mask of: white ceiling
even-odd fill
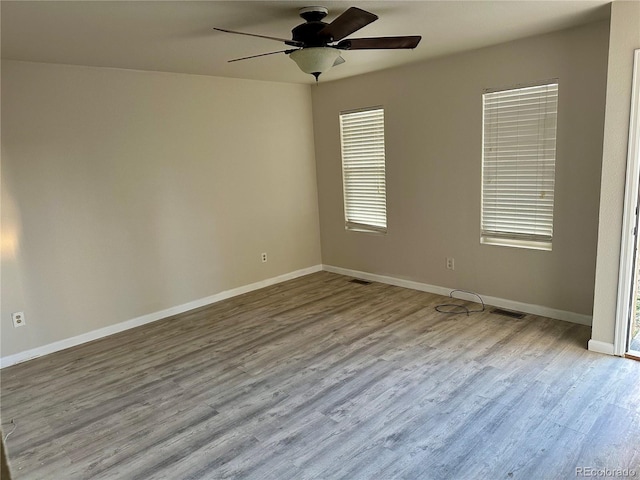
[[[287,48],[283,44],[270,40],[222,33],[211,30],[213,26],[283,38],[291,38],[290,29],[304,21],[298,15],[298,8],[318,4],[329,7],[329,15],[324,21],[330,21],[350,6],[357,6],[378,15],[380,19],[355,33],[352,37],[407,35],[423,35],[422,43],[414,50],[376,51],[347,51],[343,53],[346,63],[332,69],[320,78],[324,82],[552,31],[607,18],[610,11],[605,0],[585,1],[329,1],[322,0],[254,1],[2,1],[0,5],[2,57],[7,59],[185,73],[297,83],[313,83],[313,77],[302,73],[286,55],[280,54],[231,63],[226,60]]]

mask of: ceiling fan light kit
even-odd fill
[[[340,50],[330,47],[308,47],[296,50],[289,55],[292,60],[295,61],[299,68],[305,73],[313,75],[317,80],[320,74],[330,69],[335,63],[340,55]]]
[[[292,40],[262,35],[233,31],[214,27],[214,29],[222,32],[256,37],[278,41],[297,48],[261,54],[230,60],[230,62],[280,53],[288,54],[303,72],[314,76],[317,82],[320,74],[328,70],[332,67],[344,63],[344,59],[340,55],[340,50],[401,49],[414,49],[421,40],[421,36],[362,38],[342,40],[353,33],[378,19],[377,15],[352,6],[336,18],[330,24],[321,20],[329,13],[326,7],[317,6],[300,8],[299,15],[306,21],[292,29]]]

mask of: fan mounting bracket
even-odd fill
[[[319,21],[323,19],[328,14],[328,10],[326,7],[318,6],[310,6],[308,7],[304,7],[299,9],[299,16],[305,20],[309,22],[314,21]]]

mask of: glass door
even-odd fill
[[[614,354],[630,356],[640,360],[640,260],[638,253],[640,246],[639,238],[640,186],[640,49],[634,51],[633,86],[631,104],[628,152],[621,251],[620,252],[620,271],[614,345]]]
[[[639,241],[640,235],[638,235],[638,206],[636,209],[636,225],[634,229],[635,239],[634,265],[633,266],[634,276],[632,298],[629,319],[626,350],[627,355],[640,359],[640,290],[639,286],[640,282],[640,262],[638,262],[638,247],[640,247]]]
[[[632,295],[632,300],[627,331],[626,355],[640,359],[640,262],[638,257],[638,253],[640,246],[639,224],[640,198],[640,187],[635,211],[634,243],[633,266],[634,277]],[[640,89],[640,50],[636,50],[635,55],[634,64],[633,89],[631,111],[629,139],[629,156],[628,161],[640,166],[640,99],[638,93]]]

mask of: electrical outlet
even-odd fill
[[[454,258],[449,257],[447,258],[446,259],[446,268],[449,270],[454,270],[455,268]]]
[[[261,259],[262,263],[266,263],[267,261],[267,253],[262,253],[261,255]]]
[[[24,312],[15,312],[11,314],[11,315],[14,327],[21,327],[25,325],[25,321]]]

